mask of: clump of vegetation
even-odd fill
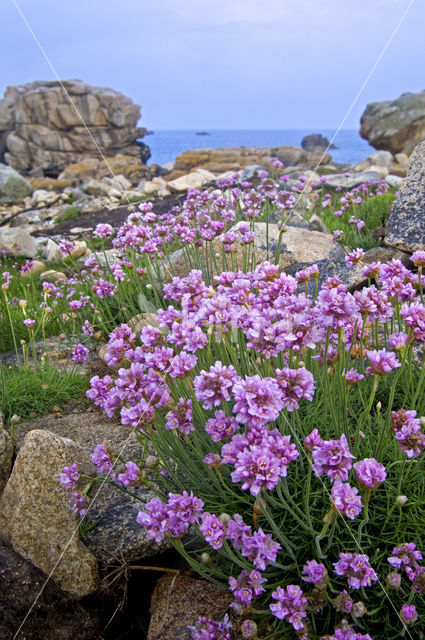
[[[6,424],[10,423],[12,416],[18,416],[22,420],[50,413],[56,408],[62,408],[71,402],[84,398],[89,376],[80,374],[76,372],[62,372],[51,366],[31,368],[27,367],[12,367],[0,366],[0,375],[1,404],[5,417]]]

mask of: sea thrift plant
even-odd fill
[[[298,191],[285,190],[286,182],[263,172],[241,185],[232,177],[223,179],[221,191],[190,191],[185,202],[162,215],[146,202],[115,230],[106,224],[96,227],[96,242],[114,249],[114,259],[100,251],[80,259],[76,274],[54,283],[40,282],[33,301],[27,300],[16,282],[32,269],[26,263],[2,273],[2,318],[11,313],[17,321],[16,342],[51,335],[59,318],[65,323],[63,340],[74,363],[85,361],[91,341],[104,340],[101,352],[107,370],[92,375],[86,397],[110,419],[118,422],[141,451],[130,460],[100,441],[92,456],[99,477],[87,479],[73,464],[60,473],[76,516],[90,519],[89,501],[93,481],[110,482],[135,499],[140,499],[142,484],[155,493],[133,516],[151,540],[174,545],[194,570],[230,591],[233,633],[246,637],[318,640],[322,638],[394,638],[419,633],[424,614],[425,573],[422,544],[425,377],[420,359],[424,333],[422,254],[415,255],[417,274],[397,262],[364,264],[366,247],[359,241],[348,248],[347,262],[370,282],[355,293],[335,277],[324,278],[317,265],[307,266],[294,275],[281,272],[277,264],[284,243],[285,223],[296,203]],[[354,239],[367,240],[367,206],[388,193],[382,181],[347,192],[326,193],[325,181],[319,206]],[[276,220],[280,236],[276,247],[268,246],[269,259],[256,264],[255,238],[257,221]],[[202,618],[191,628],[192,638],[230,638],[230,620]],[[181,248],[186,275],[175,275],[170,252]],[[73,242],[60,243],[66,266],[72,265]],[[275,161],[273,171],[284,171]]]

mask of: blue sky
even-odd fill
[[[111,87],[124,93],[142,106],[142,125],[150,129],[291,128],[334,128],[338,126],[407,6],[408,0],[72,0],[16,0],[61,79],[80,78],[91,84]],[[367,102],[395,98],[405,91],[425,90],[424,62],[425,58],[425,1],[416,0],[344,126],[358,129],[361,114]],[[8,85],[21,84],[38,79],[54,80],[54,75],[20,16],[12,0],[2,0],[0,32],[0,96]]]

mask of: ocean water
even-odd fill
[[[142,139],[151,148],[151,157],[148,164],[156,163],[161,165],[173,161],[181,152],[192,149],[249,146],[265,146],[274,147],[286,145],[301,146],[301,141],[304,136],[310,133],[320,133],[330,140],[336,131],[327,129],[310,129],[298,130],[285,129],[281,130],[205,130],[209,135],[198,135],[196,130],[157,130]],[[335,162],[355,164],[363,160],[376,150],[361,138],[357,130],[351,129],[346,129],[339,132],[334,142],[338,148],[330,151]]]

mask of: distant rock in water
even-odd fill
[[[409,155],[418,143],[425,139],[425,91],[418,93],[405,93],[393,101],[376,102],[368,104],[360,119],[360,135],[370,143],[374,148],[389,151],[394,154],[403,152]]]
[[[200,132],[196,132],[195,136],[196,135],[201,136],[206,136],[211,134],[209,132],[201,131]]]
[[[136,125],[140,117],[140,107],[133,103],[131,99],[112,89],[91,86],[79,80],[66,80],[61,83],[38,81],[23,85],[7,88],[3,98],[0,102],[0,159],[19,171],[43,170],[45,175],[55,176],[68,165],[89,157],[99,158],[98,146],[105,157],[113,157],[118,154],[135,157],[144,162],[150,157],[149,147],[137,141],[147,132]]]
[[[327,137],[317,133],[313,133],[308,135],[304,136],[301,142],[301,147],[308,151],[312,151],[332,149],[338,148],[335,145],[331,144]]]

